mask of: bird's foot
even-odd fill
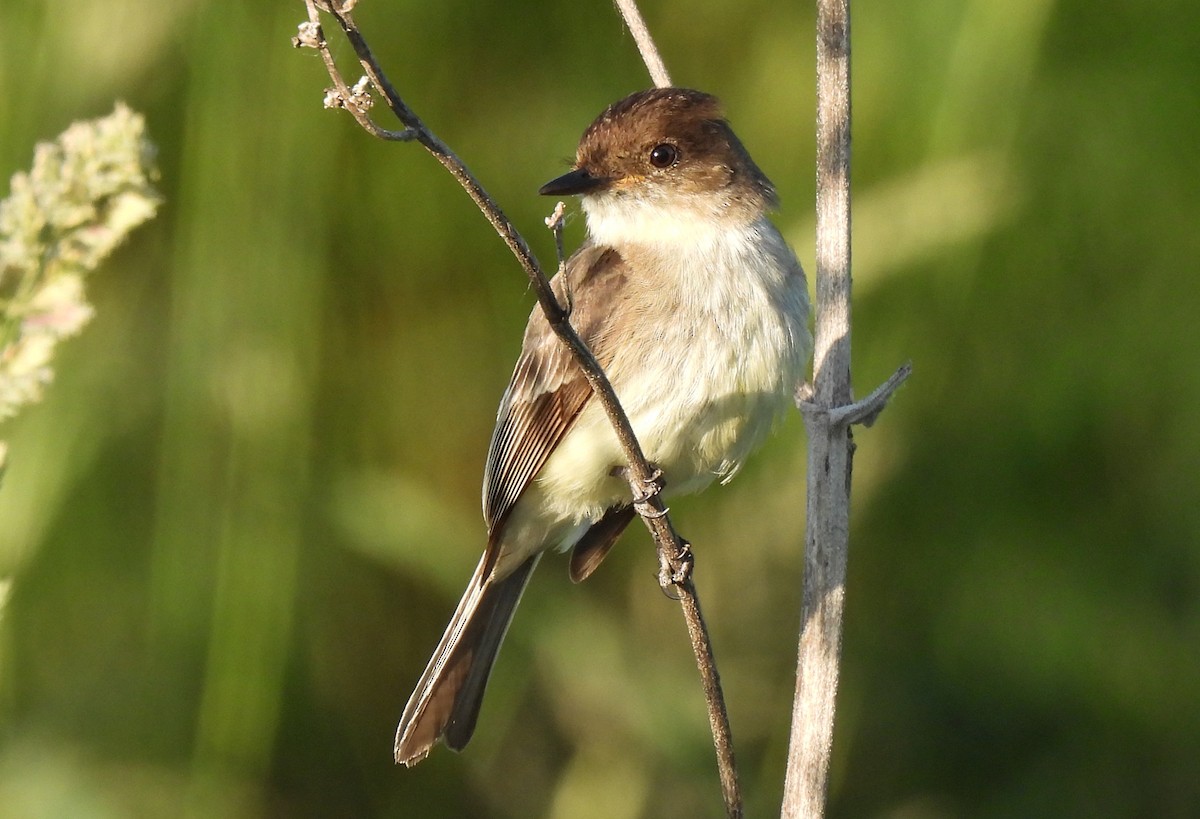
[[[618,466],[613,468],[610,473],[614,477],[620,478],[629,484],[634,508],[639,515],[649,518],[660,518],[666,515],[668,511],[660,502],[656,503],[655,499],[660,495],[665,486],[665,479],[663,471],[651,463],[651,474],[644,479],[631,475],[628,466]]]
[[[658,574],[658,581],[664,593],[671,599],[678,600],[680,595],[678,590],[689,582],[694,568],[694,557],[690,543],[681,540],[681,551],[673,557],[660,550],[659,555],[660,566]]]

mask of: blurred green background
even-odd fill
[[[34,143],[123,99],[144,114],[160,152],[165,207],[89,284],[97,319],[61,352],[47,400],[1,428],[12,462],[0,494],[0,575],[14,580],[0,626],[0,815],[16,817],[689,817],[721,815],[703,704],[678,608],[657,591],[650,540],[636,527],[593,580],[574,588],[560,558],[543,562],[503,650],[475,740],[462,756],[439,750],[413,771],[392,766],[393,726],[483,547],[478,488],[491,425],[533,300],[519,269],[462,192],[418,146],[379,143],[319,102],[328,82],[316,53],[290,47],[304,4],[37,0],[0,3],[0,177],[29,165]],[[866,2],[854,3],[855,381],[864,393],[908,358],[916,372],[877,427],[858,434],[847,624],[830,812],[831,817],[1190,817],[1200,815],[1200,297],[1196,274],[1200,247],[1200,4],[1138,0]],[[546,260],[553,256],[537,186],[563,170],[581,130],[605,104],[649,82],[609,2],[363,2],[357,16],[390,75],[424,119],[461,153]],[[732,486],[674,506],[677,524],[699,550],[698,579],[725,682],[750,816],[776,815],[781,794],[799,614],[804,458],[802,424],[793,417]],[[739,133],[783,195],[778,222],[812,271],[813,25],[811,4],[750,0],[644,0],[644,10],[677,82],[720,94]]]

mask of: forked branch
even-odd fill
[[[729,723],[711,645],[691,577],[693,562],[691,549],[675,531],[657,488],[660,475],[648,462],[604,372],[570,324],[568,311],[558,302],[545,275],[523,237],[458,156],[427,127],[399,95],[382,70],[350,14],[356,0],[305,0],[309,17],[293,41],[296,46],[317,48],[335,87],[326,96],[326,107],[344,107],[368,133],[383,139],[420,142],[463,187],[512,252],[527,275],[550,326],[569,349],[609,417],[627,460],[627,474],[636,508],[657,544],[660,562],[660,585],[681,603],[705,691],[726,810],[730,818],[742,816],[742,800],[736,774]],[[396,132],[380,127],[369,117],[370,102],[361,83],[351,87],[342,77],[324,38],[317,7],[333,16],[353,48],[368,81],[404,128]],[[627,10],[637,11],[631,0],[622,0],[621,8],[644,56],[650,52],[659,65],[647,65],[657,84],[667,85],[670,81],[638,14],[636,27]]]

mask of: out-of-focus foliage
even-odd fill
[[[10,465],[0,496],[0,577],[12,578],[0,624],[0,814],[17,817],[282,816],[694,817],[719,815],[719,796],[700,693],[677,607],[657,591],[649,539],[632,531],[591,581],[572,587],[561,559],[543,561],[503,650],[475,740],[462,756],[439,750],[413,771],[391,765],[391,730],[483,546],[477,493],[488,436],[532,300],[518,268],[460,190],[417,146],[378,143],[320,103],[327,80],[316,54],[289,47],[303,4],[44,0],[0,3],[0,179],[28,165],[33,145],[126,99],[159,143],[164,207],[88,286],[97,313],[85,337],[61,345],[44,402],[6,424]],[[1200,381],[1196,260],[1200,255],[1199,5],[1118,0],[1099,11],[1077,0],[872,2],[854,4],[855,377],[864,392],[909,357],[916,372],[876,427],[860,432],[832,816],[856,817],[1192,817],[1200,807]],[[546,260],[554,256],[536,186],[560,172],[582,129],[605,104],[648,82],[610,3],[361,2],[356,15],[393,79],[429,124],[461,153]],[[699,555],[698,578],[721,666],[752,816],[774,815],[781,795],[798,620],[804,457],[801,424],[793,418],[733,484],[672,508]],[[738,133],[783,194],[779,224],[811,267],[813,34],[810,5],[753,0],[646,0],[643,9],[677,81],[722,95]]]
[[[35,150],[32,170],[13,174],[8,197],[0,201],[0,421],[15,414],[22,405],[39,400],[53,373],[48,363],[59,341],[78,333],[94,313],[83,295],[83,276],[96,268],[127,236],[130,231],[153,216],[159,200],[150,180],[155,176],[152,145],[143,137],[144,120],[120,103],[109,117],[74,123],[53,142],[40,143]]]

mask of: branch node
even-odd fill
[[[335,87],[326,89],[324,100],[324,107],[328,109],[337,108],[342,108],[350,111],[357,116],[364,114],[373,107],[374,103],[370,88],[370,81],[367,76],[362,76],[354,85],[347,88]]]
[[[821,406],[813,401],[813,389],[807,382],[796,390],[795,400],[807,423],[846,427],[857,424],[868,427],[872,426],[887,405],[891,397],[912,372],[911,361],[902,365],[882,384],[866,397],[855,402],[831,408]]]
[[[355,84],[348,89],[348,94],[340,89],[335,88],[326,90],[325,108],[345,108],[361,114],[371,109],[375,103],[370,92],[370,81],[366,76],[362,76]]]
[[[326,44],[320,24],[313,21],[306,21],[299,24],[297,28],[297,35],[291,39],[294,48],[323,48]]]
[[[557,237],[561,232],[565,215],[565,202],[559,200],[556,204],[550,216],[546,217],[544,221],[546,225]]]

